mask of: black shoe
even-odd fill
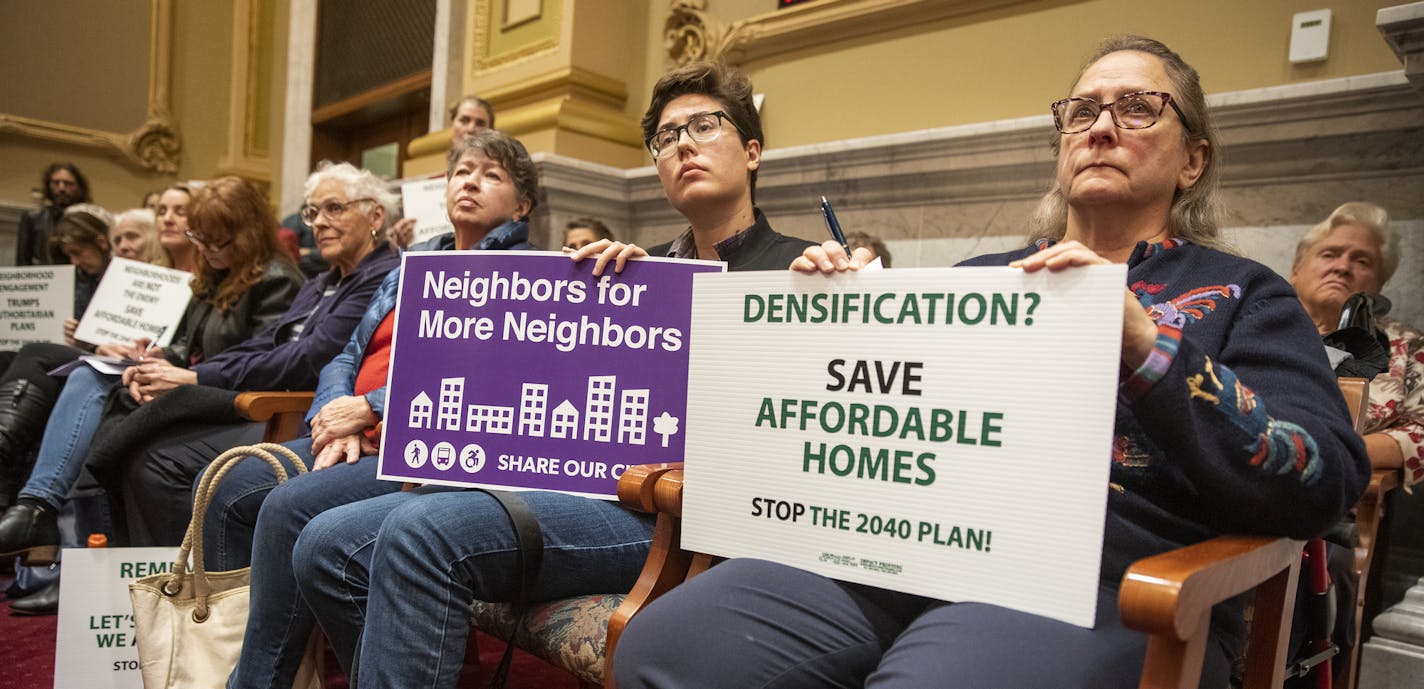
[[[56,615],[59,601],[59,582],[56,581],[30,595],[12,602],[10,606],[12,615],[31,616]]]
[[[56,513],[51,509],[34,504],[25,499],[5,512],[0,518],[0,557],[20,555],[22,564],[28,566],[41,566],[53,563],[57,558],[60,540]]]

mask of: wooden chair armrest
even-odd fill
[[[1255,588],[1256,595],[1248,649],[1255,656],[1246,669],[1245,687],[1281,686],[1303,542],[1289,539],[1225,536],[1139,560],[1124,575],[1118,604],[1125,626],[1150,634],[1147,657],[1140,687],[1171,687],[1185,689],[1198,685],[1213,606]]]
[[[619,479],[618,488],[618,496],[621,503],[625,506],[645,512],[670,514],[675,517],[681,517],[681,495],[683,462],[631,466]]]
[[[297,438],[305,413],[309,408],[314,397],[314,392],[239,392],[234,402],[234,408],[240,417],[257,422],[266,422],[267,427],[263,437],[266,442],[283,442]]]
[[[1384,514],[1384,502],[1389,492],[1399,486],[1400,480],[1399,470],[1377,470],[1372,473],[1370,482],[1355,508],[1356,526],[1358,541],[1355,551],[1354,570],[1357,577],[1364,577],[1370,568],[1379,534],[1379,530]]]
[[[609,619],[604,657],[604,686],[611,689],[614,685],[613,664],[617,642],[628,621],[656,598],[685,580],[693,555],[683,550],[680,543],[681,523],[681,501],[683,481],[683,463],[630,466],[619,480],[618,495],[621,503],[631,508],[657,515],[648,557],[638,579],[619,607]]]
[[[314,392],[286,392],[263,391],[259,392],[242,392],[237,395],[234,404],[238,414],[251,421],[267,421],[275,415],[287,413],[305,413],[309,408],[314,397]]]

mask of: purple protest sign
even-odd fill
[[[593,277],[593,259],[575,263],[558,253],[513,251],[413,252],[404,254],[379,466],[379,478],[463,486],[551,489],[599,498],[615,498],[617,478],[630,465],[682,460],[693,274],[724,271],[724,264],[656,258],[630,262],[622,273]]]

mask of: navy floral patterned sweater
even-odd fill
[[[1159,326],[1154,351],[1139,369],[1122,373],[1117,404],[1101,580],[1114,588],[1129,565],[1140,558],[1229,533],[1309,538],[1335,524],[1361,495],[1370,474],[1363,442],[1348,422],[1348,413],[1314,327],[1289,284],[1272,270],[1253,261],[1178,240],[1160,244],[1139,243],[1128,261],[1128,287]],[[1240,640],[1239,614],[1229,608],[1216,611],[1215,627],[1232,646]],[[1019,251],[973,258],[960,265],[1004,265],[1047,246],[1042,243]]]

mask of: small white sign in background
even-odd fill
[[[839,579],[948,600],[989,602],[1091,628],[1094,622],[1118,374],[1125,267],[1092,266],[1054,274],[997,267],[886,270],[830,277],[777,272],[698,275],[694,281],[683,538],[688,549],[724,556],[765,558]]]
[[[191,273],[116,257],[111,262],[80,322],[75,334],[76,339],[93,344],[129,343],[141,337],[153,340],[155,346],[166,346],[172,339],[191,297]]]
[[[74,305],[74,266],[0,267],[0,350],[17,350],[24,344],[32,342],[63,343],[63,321],[72,317]]]
[[[55,689],[82,687],[98,689],[142,689],[132,615],[132,606],[128,586],[135,579],[170,570],[179,550],[172,547],[147,547],[143,548],[76,548],[63,550],[55,657]]]
[[[453,225],[449,221],[445,197],[446,181],[443,176],[438,178],[403,183],[401,187],[404,216],[416,218],[416,224],[412,245],[419,243],[454,230]]]

